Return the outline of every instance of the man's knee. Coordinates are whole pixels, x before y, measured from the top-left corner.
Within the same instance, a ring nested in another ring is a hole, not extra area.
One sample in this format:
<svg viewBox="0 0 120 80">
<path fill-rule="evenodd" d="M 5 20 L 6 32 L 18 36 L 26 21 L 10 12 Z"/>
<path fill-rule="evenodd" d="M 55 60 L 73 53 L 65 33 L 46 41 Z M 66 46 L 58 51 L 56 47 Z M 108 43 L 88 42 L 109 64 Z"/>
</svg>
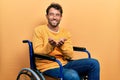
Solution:
<svg viewBox="0 0 120 80">
<path fill-rule="evenodd" d="M 99 61 L 95 59 L 90 59 L 91 64 L 96 68 L 99 69 L 100 68 Z"/>
<path fill-rule="evenodd" d="M 64 72 L 64 79 L 67 80 L 80 80 L 80 78 L 78 74 L 75 70 L 70 69 Z"/>
<path fill-rule="evenodd" d="M 91 59 L 91 62 L 96 65 L 99 65 L 99 61 L 96 59 Z"/>
</svg>

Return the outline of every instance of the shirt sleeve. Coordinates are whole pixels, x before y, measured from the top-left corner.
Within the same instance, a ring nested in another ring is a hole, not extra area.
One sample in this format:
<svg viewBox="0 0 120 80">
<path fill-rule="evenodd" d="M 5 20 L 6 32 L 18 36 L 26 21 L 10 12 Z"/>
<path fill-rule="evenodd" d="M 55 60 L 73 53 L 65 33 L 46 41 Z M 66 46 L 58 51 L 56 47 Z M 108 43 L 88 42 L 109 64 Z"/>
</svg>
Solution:
<svg viewBox="0 0 120 80">
<path fill-rule="evenodd" d="M 53 52 L 53 48 L 48 42 L 48 38 L 45 37 L 48 37 L 44 35 L 47 33 L 43 33 L 45 32 L 37 28 L 35 28 L 33 35 L 33 49 L 35 53 L 40 54 L 49 54 L 52 50 Z"/>
<path fill-rule="evenodd" d="M 66 34 L 67 35 L 65 35 L 67 40 L 66 40 L 64 44 L 61 48 L 61 50 L 63 54 L 65 59 L 71 59 L 73 56 L 73 48 L 71 39 L 71 35 L 68 31 Z"/>
</svg>

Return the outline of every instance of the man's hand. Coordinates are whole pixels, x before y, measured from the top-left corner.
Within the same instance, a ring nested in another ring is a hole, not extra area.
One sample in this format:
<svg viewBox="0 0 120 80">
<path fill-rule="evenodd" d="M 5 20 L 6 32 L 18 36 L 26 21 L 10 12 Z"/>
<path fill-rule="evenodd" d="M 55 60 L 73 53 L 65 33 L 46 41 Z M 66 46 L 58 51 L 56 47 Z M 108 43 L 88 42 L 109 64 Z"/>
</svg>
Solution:
<svg viewBox="0 0 120 80">
<path fill-rule="evenodd" d="M 67 39 L 63 38 L 64 39 L 60 39 L 59 42 L 57 42 L 56 46 L 59 47 L 61 47 Z"/>
<path fill-rule="evenodd" d="M 63 38 L 61 39 L 57 42 L 51 38 L 48 39 L 48 40 L 50 44 L 54 47 L 61 47 L 67 39 Z"/>
<path fill-rule="evenodd" d="M 54 47 L 56 47 L 57 44 L 58 43 L 51 38 L 48 38 L 48 42 Z"/>
</svg>

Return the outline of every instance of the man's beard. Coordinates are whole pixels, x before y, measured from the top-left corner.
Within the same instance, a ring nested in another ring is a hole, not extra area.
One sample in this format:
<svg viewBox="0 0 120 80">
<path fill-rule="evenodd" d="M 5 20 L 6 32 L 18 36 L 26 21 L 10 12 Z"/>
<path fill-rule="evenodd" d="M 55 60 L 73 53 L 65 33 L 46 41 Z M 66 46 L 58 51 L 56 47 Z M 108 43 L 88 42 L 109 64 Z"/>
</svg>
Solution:
<svg viewBox="0 0 120 80">
<path fill-rule="evenodd" d="M 56 23 L 55 24 L 50 21 L 47 22 L 51 25 L 49 26 L 56 27 L 60 24 L 60 21 L 56 21 L 58 22 Z"/>
</svg>

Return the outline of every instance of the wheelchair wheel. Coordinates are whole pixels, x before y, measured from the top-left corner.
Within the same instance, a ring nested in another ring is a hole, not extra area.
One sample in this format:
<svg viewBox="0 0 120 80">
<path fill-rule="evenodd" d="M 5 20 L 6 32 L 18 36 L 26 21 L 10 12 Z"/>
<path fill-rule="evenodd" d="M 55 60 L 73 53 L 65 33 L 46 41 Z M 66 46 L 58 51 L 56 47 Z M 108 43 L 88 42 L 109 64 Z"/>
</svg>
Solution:
<svg viewBox="0 0 120 80">
<path fill-rule="evenodd" d="M 42 74 L 43 73 L 39 73 L 39 75 L 34 71 L 32 69 L 28 68 L 23 68 L 19 73 L 16 80 L 45 80 L 45 79 Z"/>
</svg>

